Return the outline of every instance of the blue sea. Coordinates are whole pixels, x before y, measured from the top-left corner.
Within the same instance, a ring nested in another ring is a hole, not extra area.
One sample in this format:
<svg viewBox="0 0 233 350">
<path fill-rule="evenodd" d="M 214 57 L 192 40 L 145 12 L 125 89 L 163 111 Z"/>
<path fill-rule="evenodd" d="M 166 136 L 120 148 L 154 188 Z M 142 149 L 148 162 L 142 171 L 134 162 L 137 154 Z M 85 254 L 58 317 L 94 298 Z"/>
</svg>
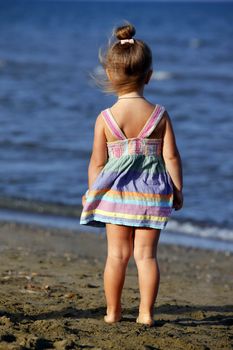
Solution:
<svg viewBox="0 0 233 350">
<path fill-rule="evenodd" d="M 96 116 L 116 100 L 115 96 L 107 95 L 98 89 L 90 76 L 99 71 L 98 50 L 106 45 L 114 27 L 129 19 L 136 27 L 136 37 L 145 40 L 150 46 L 154 55 L 154 73 L 150 85 L 146 88 L 145 95 L 151 102 L 165 105 L 172 119 L 184 167 L 184 186 L 185 202 L 183 210 L 174 214 L 163 235 L 164 241 L 233 251 L 233 79 L 233 3 L 227 2 L 119 2 L 99 2 L 19 0 L 12 1 L 2 0 L 0 4 L 0 199 L 0 219 L 39 223 L 54 226 L 80 229 L 78 219 L 81 207 L 81 196 L 87 188 L 87 168 L 92 146 L 93 130 Z"/>
</svg>

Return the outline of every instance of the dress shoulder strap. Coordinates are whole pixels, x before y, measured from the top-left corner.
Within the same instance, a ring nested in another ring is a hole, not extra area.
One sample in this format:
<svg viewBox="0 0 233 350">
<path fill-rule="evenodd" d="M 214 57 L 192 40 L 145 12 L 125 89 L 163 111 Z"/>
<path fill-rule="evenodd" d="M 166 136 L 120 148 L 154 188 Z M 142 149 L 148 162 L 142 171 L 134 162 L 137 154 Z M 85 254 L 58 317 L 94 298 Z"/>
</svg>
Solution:
<svg viewBox="0 0 233 350">
<path fill-rule="evenodd" d="M 115 120 L 111 113 L 110 109 L 106 109 L 101 113 L 104 120 L 113 136 L 117 138 L 119 140 L 125 140 L 126 138 L 122 131 Z"/>
<path fill-rule="evenodd" d="M 165 107 L 158 105 L 156 105 L 153 112 L 152 113 L 147 122 L 143 128 L 138 136 L 138 138 L 148 138 L 155 129 L 158 124 L 162 118 L 164 114 L 165 110 Z"/>
</svg>

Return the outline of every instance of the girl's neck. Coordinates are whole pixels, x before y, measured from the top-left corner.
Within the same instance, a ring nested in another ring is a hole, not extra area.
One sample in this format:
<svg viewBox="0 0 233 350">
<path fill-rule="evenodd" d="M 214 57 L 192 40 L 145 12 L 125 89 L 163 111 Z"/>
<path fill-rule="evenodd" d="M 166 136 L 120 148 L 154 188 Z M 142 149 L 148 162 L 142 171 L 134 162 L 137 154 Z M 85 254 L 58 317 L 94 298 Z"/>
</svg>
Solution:
<svg viewBox="0 0 233 350">
<path fill-rule="evenodd" d="M 118 99 L 137 98 L 144 98 L 143 95 L 143 89 L 141 89 L 141 90 L 129 92 L 129 93 L 122 94 L 118 94 Z"/>
</svg>

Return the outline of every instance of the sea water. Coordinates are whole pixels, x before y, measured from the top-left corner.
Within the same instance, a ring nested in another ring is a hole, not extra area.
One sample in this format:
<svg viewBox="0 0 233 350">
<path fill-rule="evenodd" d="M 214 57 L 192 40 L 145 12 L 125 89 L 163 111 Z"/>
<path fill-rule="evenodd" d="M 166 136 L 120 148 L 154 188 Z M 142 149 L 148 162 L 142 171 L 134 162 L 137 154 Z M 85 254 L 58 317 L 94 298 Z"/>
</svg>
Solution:
<svg viewBox="0 0 233 350">
<path fill-rule="evenodd" d="M 81 196 L 87 188 L 87 168 L 92 146 L 94 122 L 99 112 L 114 103 L 115 97 L 103 93 L 94 84 L 90 74 L 101 70 L 98 60 L 98 49 L 106 45 L 113 27 L 120 24 L 126 19 L 133 23 L 137 30 L 136 37 L 145 40 L 151 47 L 154 57 L 154 75 L 144 94 L 152 102 L 164 105 L 172 119 L 177 138 L 177 143 L 183 160 L 185 201 L 183 210 L 175 213 L 167 228 L 172 235 L 180 233 L 184 244 L 191 236 L 233 244 L 233 148 L 232 144 L 233 124 L 233 3 L 221 2 L 206 3 L 196 2 L 115 2 L 44 1 L 6 0 L 0 2 L 0 192 L 1 219 L 20 217 L 23 222 L 34 212 L 45 222 L 46 214 L 53 215 L 54 211 L 61 218 L 65 217 L 76 218 L 74 222 L 78 228 L 78 218 L 81 208 Z M 58 225 L 58 221 L 51 218 L 51 222 Z"/>
</svg>

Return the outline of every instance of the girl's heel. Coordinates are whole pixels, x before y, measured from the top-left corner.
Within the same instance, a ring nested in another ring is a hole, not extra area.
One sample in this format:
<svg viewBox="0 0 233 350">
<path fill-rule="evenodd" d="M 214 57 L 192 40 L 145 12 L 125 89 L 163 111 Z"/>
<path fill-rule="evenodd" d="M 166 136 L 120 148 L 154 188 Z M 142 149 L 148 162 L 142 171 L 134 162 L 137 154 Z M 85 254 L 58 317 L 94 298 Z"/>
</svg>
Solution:
<svg viewBox="0 0 233 350">
<path fill-rule="evenodd" d="M 152 327 L 155 326 L 155 321 L 151 318 L 149 317 L 141 318 L 138 316 L 136 320 L 136 323 L 148 326 L 148 327 Z"/>
<path fill-rule="evenodd" d="M 104 321 L 109 324 L 117 323 L 117 322 L 121 321 L 121 315 L 117 317 L 113 317 L 106 315 L 104 317 Z"/>
</svg>

